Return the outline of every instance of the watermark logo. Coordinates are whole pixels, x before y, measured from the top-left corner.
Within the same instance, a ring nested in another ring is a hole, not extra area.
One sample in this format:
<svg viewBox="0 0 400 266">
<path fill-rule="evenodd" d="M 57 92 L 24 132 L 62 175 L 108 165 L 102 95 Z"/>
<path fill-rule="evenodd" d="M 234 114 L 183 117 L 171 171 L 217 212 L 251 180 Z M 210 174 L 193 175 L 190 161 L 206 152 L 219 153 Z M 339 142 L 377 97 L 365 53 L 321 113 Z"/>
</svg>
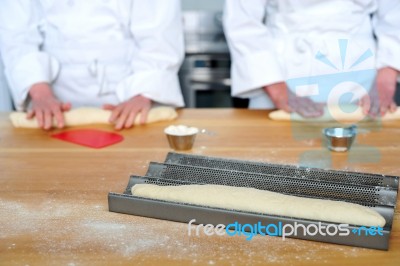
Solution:
<svg viewBox="0 0 400 266">
<path fill-rule="evenodd" d="M 352 231 L 351 231 L 354 235 L 361 236 L 363 235 L 368 236 L 383 236 L 383 228 L 378 226 L 379 227 L 373 227 L 375 226 L 370 227 L 360 226 L 362 227 L 352 229 Z"/>
<path fill-rule="evenodd" d="M 327 45 L 331 47 L 329 53 L 318 51 L 314 56 L 312 64 L 315 70 L 319 66 L 324 68 L 328 74 L 316 75 L 308 75 L 301 77 L 291 78 L 287 80 L 287 84 L 291 91 L 298 97 L 308 97 L 317 102 L 325 102 L 327 105 L 327 116 L 339 124 L 343 124 L 339 121 L 338 116 L 359 112 L 361 108 L 358 104 L 358 100 L 368 93 L 374 84 L 377 71 L 374 67 L 374 54 L 371 48 L 365 46 L 361 48 L 357 47 L 346 39 L 337 39 L 337 51 L 335 55 L 334 43 Z M 377 148 L 366 145 L 357 144 L 357 138 L 352 148 L 349 152 L 348 161 L 353 163 L 378 162 L 380 159 L 380 153 Z M 325 148 L 321 150 L 306 151 L 300 155 L 300 164 L 304 166 L 327 168 L 331 168 L 331 153 Z M 292 133 L 293 138 L 300 141 L 304 141 L 321 138 L 321 131 L 311 124 L 305 123 L 291 123 Z M 380 129 L 380 121 L 376 120 L 374 126 L 371 130 L 375 131 Z M 363 147 L 363 153 L 358 152 L 356 147 Z M 364 120 L 368 117 L 364 116 L 358 121 L 353 122 L 357 123 Z M 331 111 L 335 108 L 340 114 Z M 310 71 L 310 73 L 317 73 L 320 71 Z M 292 118 L 299 115 L 293 113 Z"/>
<path fill-rule="evenodd" d="M 319 63 L 325 65 L 335 73 L 312 76 L 310 75 L 302 77 L 288 79 L 287 84 L 292 91 L 299 97 L 309 97 L 318 102 L 326 102 L 331 118 L 338 121 L 335 113 L 329 111 L 334 106 L 339 106 L 342 113 L 351 113 L 356 111 L 359 105 L 354 105 L 356 101 L 369 92 L 376 76 L 376 69 L 372 68 L 357 68 L 365 62 L 373 57 L 372 49 L 368 48 L 355 58 L 355 61 L 348 64 L 346 62 L 348 51 L 348 39 L 339 39 L 338 43 L 341 65 L 336 65 L 324 54 L 320 51 L 317 52 L 314 59 Z M 353 103 L 353 109 L 345 108 Z"/>
<path fill-rule="evenodd" d="M 268 236 L 276 236 L 281 237 L 284 241 L 287 237 L 306 236 L 314 236 L 318 235 L 323 236 L 348 236 L 351 234 L 358 236 L 383 236 L 383 227 L 367 227 L 363 226 L 358 228 L 350 229 L 348 224 L 323 224 L 320 222 L 316 224 L 310 224 L 306 225 L 296 222 L 293 224 L 283 224 L 282 222 L 263 224 L 260 222 L 253 224 L 242 224 L 236 221 L 227 225 L 219 224 L 215 226 L 211 224 L 202 224 L 194 225 L 197 221 L 193 218 L 188 224 L 188 236 L 198 236 L 202 235 L 211 236 L 215 235 L 220 236 L 228 235 L 229 236 L 244 236 L 246 240 L 251 241 L 255 235 Z"/>
</svg>

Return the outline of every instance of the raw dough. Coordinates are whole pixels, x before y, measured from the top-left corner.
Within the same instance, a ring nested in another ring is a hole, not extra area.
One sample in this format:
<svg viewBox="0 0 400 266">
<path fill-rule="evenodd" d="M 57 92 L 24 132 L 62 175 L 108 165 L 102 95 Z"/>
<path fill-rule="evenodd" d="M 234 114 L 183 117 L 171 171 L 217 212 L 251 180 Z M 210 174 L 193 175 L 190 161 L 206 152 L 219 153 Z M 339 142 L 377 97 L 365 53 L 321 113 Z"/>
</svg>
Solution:
<svg viewBox="0 0 400 266">
<path fill-rule="evenodd" d="M 347 113 L 341 110 L 340 106 L 333 106 L 329 108 L 329 112 L 326 107 L 323 116 L 316 118 L 305 118 L 300 115 L 296 113 L 291 114 L 282 110 L 274 111 L 269 114 L 269 118 L 273 120 L 282 121 L 313 121 L 317 122 L 330 121 L 357 122 L 363 120 L 365 116 L 362 112 L 361 108 L 358 108 L 356 111 Z M 396 120 L 400 120 L 400 107 L 398 107 L 395 113 L 388 113 L 380 119 L 384 121 Z"/>
<path fill-rule="evenodd" d="M 64 113 L 65 123 L 66 126 L 76 126 L 92 124 L 108 124 L 111 115 L 111 111 L 101 109 L 97 108 L 85 107 L 80 108 L 76 108 Z M 178 116 L 174 108 L 161 106 L 159 107 L 154 107 L 149 111 L 146 124 L 161 121 L 166 121 L 175 119 Z M 38 128 L 38 125 L 36 119 L 26 119 L 26 113 L 22 112 L 12 112 L 10 116 L 11 121 L 14 127 L 21 128 Z M 140 113 L 135 120 L 135 125 L 140 124 Z M 56 126 L 55 120 L 53 120 L 53 125 Z"/>
<path fill-rule="evenodd" d="M 216 185 L 193 185 L 171 186 L 161 186 L 150 184 L 137 184 L 132 187 L 131 191 L 133 196 L 176 202 L 243 211 L 307 219 L 329 222 L 369 226 L 385 226 L 385 220 L 380 214 L 372 209 L 356 204 L 338 201 L 307 198 L 293 196 L 251 188 Z"/>
</svg>

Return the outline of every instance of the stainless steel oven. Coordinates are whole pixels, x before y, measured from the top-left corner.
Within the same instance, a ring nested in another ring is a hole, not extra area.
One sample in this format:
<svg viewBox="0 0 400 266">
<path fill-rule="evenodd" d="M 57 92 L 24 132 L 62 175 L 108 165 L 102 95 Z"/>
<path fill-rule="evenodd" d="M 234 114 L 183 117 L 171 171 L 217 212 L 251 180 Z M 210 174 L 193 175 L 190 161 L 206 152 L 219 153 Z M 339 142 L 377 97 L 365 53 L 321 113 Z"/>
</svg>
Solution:
<svg viewBox="0 0 400 266">
<path fill-rule="evenodd" d="M 212 107 L 237 107 L 246 106 L 247 102 L 236 99 L 232 99 L 230 95 L 230 69 L 231 61 L 228 46 L 226 42 L 222 27 L 222 12 L 188 11 L 184 13 L 184 25 L 186 54 L 185 59 L 180 70 L 179 75 L 186 106 L 191 108 Z"/>
<path fill-rule="evenodd" d="M 192 55 L 187 55 L 180 72 L 181 83 L 185 100 L 187 107 L 231 107 L 230 86 L 230 59 L 229 54 L 196 54 Z"/>
</svg>

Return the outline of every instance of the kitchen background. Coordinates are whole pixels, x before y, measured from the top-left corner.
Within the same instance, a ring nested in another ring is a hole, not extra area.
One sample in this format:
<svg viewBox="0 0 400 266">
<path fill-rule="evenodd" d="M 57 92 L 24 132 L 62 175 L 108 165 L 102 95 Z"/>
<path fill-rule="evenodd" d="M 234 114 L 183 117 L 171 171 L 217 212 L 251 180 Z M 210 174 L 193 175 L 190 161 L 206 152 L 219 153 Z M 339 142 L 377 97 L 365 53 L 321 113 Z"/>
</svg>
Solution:
<svg viewBox="0 0 400 266">
<path fill-rule="evenodd" d="M 231 62 L 228 48 L 223 31 L 222 24 L 222 11 L 225 0 L 210 0 L 206 1 L 182 0 L 186 56 L 179 74 L 182 90 L 187 107 L 247 107 L 247 101 L 230 97 L 230 68 Z"/>
<path fill-rule="evenodd" d="M 185 36 L 186 57 L 182 65 L 179 75 L 186 106 L 190 108 L 217 107 L 247 107 L 247 100 L 234 98 L 230 98 L 230 66 L 231 62 L 228 47 L 223 33 L 222 24 L 222 11 L 225 0 L 182 0 L 182 4 Z M 3 72 L 3 67 L 0 59 L 0 111 L 8 111 L 12 109 L 11 97 L 8 91 Z M 400 89 L 398 85 L 396 100 L 400 106 Z"/>
<path fill-rule="evenodd" d="M 223 10 L 224 0 L 200 0 L 202 1 L 196 0 L 182 0 L 182 7 L 184 11 L 191 10 L 213 11 L 219 11 Z"/>
</svg>

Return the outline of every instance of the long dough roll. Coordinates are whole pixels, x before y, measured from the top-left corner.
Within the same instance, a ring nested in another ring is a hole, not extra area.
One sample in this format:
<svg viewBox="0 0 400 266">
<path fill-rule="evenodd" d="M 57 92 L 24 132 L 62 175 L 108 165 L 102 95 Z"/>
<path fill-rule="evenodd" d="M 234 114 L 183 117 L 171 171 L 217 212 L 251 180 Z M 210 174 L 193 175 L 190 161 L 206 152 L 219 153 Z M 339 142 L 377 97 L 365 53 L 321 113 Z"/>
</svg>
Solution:
<svg viewBox="0 0 400 266">
<path fill-rule="evenodd" d="M 133 196 L 184 203 L 243 211 L 274 215 L 308 219 L 321 221 L 348 224 L 370 226 L 379 226 L 383 227 L 386 223 L 384 218 L 377 212 L 367 207 L 356 204 L 338 201 L 307 198 L 293 196 L 251 188 L 216 185 L 193 185 L 171 186 L 161 186 L 150 184 L 138 184 L 133 186 L 131 190 Z"/>
<path fill-rule="evenodd" d="M 97 108 L 84 107 L 82 108 L 77 108 L 67 112 L 64 112 L 65 124 L 67 127 L 84 125 L 93 124 L 109 124 L 109 119 L 111 115 L 111 111 L 101 109 Z M 155 107 L 150 110 L 148 114 L 147 120 L 146 124 L 162 121 L 167 121 L 175 119 L 178 116 L 174 108 L 161 106 L 159 107 Z M 26 119 L 26 112 L 14 112 L 10 114 L 10 119 L 14 127 L 21 128 L 38 128 L 38 125 L 36 119 Z M 135 125 L 140 125 L 140 113 L 135 120 Z M 53 119 L 53 125 L 56 126 L 57 125 L 55 119 Z"/>
<path fill-rule="evenodd" d="M 280 121 L 316 121 L 314 122 L 322 121 L 320 122 L 327 121 L 332 121 L 336 120 L 338 121 L 349 122 L 358 121 L 362 120 L 365 116 L 362 112 L 361 108 L 358 108 L 356 111 L 347 113 L 342 111 L 339 106 L 334 106 L 330 108 L 330 112 L 326 107 L 323 116 L 315 118 L 305 118 L 300 115 L 296 113 L 289 113 L 285 111 L 281 110 L 274 111 L 269 114 L 269 118 L 273 120 Z M 383 121 L 400 120 L 400 107 L 393 113 L 386 113 L 386 115 L 381 118 Z"/>
</svg>

